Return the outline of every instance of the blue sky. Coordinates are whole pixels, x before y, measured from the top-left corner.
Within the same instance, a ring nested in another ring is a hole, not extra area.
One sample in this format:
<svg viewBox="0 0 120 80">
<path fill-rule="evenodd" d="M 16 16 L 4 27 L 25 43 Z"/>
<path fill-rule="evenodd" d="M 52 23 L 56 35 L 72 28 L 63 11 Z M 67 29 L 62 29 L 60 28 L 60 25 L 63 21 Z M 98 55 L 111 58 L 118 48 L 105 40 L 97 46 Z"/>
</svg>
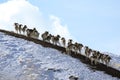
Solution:
<svg viewBox="0 0 120 80">
<path fill-rule="evenodd" d="M 67 25 L 69 32 L 77 41 L 84 44 L 84 45 L 88 45 L 91 48 L 96 50 L 100 50 L 102 52 L 109 52 L 114 53 L 120 55 L 120 35 L 119 37 L 120 31 L 119 32 L 120 28 L 120 0 L 27 0 L 29 3 L 35 6 L 39 9 L 43 16 L 45 21 L 49 21 L 48 17 L 51 15 L 57 16 L 61 21 L 61 25 Z M 0 3 L 6 2 L 9 0 L 0 0 Z M 49 26 L 48 24 L 47 26 Z"/>
</svg>

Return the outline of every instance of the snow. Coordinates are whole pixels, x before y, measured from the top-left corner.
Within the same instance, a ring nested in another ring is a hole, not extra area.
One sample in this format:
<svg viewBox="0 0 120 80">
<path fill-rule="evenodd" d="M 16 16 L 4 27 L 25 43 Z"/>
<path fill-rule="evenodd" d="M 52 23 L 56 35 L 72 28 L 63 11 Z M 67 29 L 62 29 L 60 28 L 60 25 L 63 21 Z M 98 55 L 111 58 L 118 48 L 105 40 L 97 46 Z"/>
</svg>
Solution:
<svg viewBox="0 0 120 80">
<path fill-rule="evenodd" d="M 120 80 L 120 79 L 111 76 L 101 71 L 94 71 L 89 69 L 86 64 L 84 64 L 78 60 L 67 55 L 63 54 L 59 51 L 51 48 L 44 47 L 40 45 L 18 38 L 17 38 L 0 33 L 0 80 L 69 80 L 69 77 L 72 75 L 80 78 L 78 79 L 81 80 Z M 113 61 L 117 62 L 118 60 L 120 61 L 119 57 L 112 56 L 114 57 L 114 59 Z"/>
</svg>

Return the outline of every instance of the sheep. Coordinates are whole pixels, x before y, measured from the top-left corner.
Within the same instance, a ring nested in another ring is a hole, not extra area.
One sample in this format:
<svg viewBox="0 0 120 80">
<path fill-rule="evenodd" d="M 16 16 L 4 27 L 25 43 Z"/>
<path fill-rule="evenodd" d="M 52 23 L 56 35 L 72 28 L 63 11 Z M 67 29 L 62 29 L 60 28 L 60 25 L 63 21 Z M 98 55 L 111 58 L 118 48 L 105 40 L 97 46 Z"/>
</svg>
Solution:
<svg viewBox="0 0 120 80">
<path fill-rule="evenodd" d="M 90 58 L 92 66 L 94 63 L 96 66 L 97 62 L 97 57 L 96 52 L 98 51 L 93 51 L 93 53 L 91 57 Z"/>
<path fill-rule="evenodd" d="M 107 66 L 108 66 L 111 59 L 112 58 L 108 55 L 105 55 L 104 61 Z"/>
<path fill-rule="evenodd" d="M 66 52 L 66 53 L 70 55 L 74 46 L 74 44 L 71 44 L 69 45 L 65 48 Z"/>
<path fill-rule="evenodd" d="M 33 38 L 34 38 L 38 39 L 39 37 L 39 32 L 35 29 L 37 28 L 34 28 L 32 34 L 33 32 Z"/>
<path fill-rule="evenodd" d="M 60 36 L 61 35 L 56 35 L 58 36 L 52 36 L 52 41 L 54 45 L 55 45 L 59 44 L 60 46 L 59 40 Z"/>
<path fill-rule="evenodd" d="M 27 32 L 27 36 L 30 37 L 30 35 L 33 31 L 33 29 L 27 29 L 26 32 Z"/>
<path fill-rule="evenodd" d="M 67 45 L 68 46 L 74 43 L 71 43 L 74 41 L 71 39 L 69 39 Z"/>
<path fill-rule="evenodd" d="M 18 33 L 19 28 L 19 24 L 18 23 L 14 23 L 16 33 L 17 32 Z"/>
<path fill-rule="evenodd" d="M 49 33 L 50 32 L 46 31 L 41 35 L 43 41 L 45 41 Z"/>
<path fill-rule="evenodd" d="M 46 37 L 45 41 L 49 42 L 49 44 L 52 37 L 52 35 L 50 34 Z"/>
<path fill-rule="evenodd" d="M 87 57 L 90 57 L 92 50 L 93 49 L 88 48 Z"/>
<path fill-rule="evenodd" d="M 64 37 L 62 37 L 61 40 L 63 47 L 66 47 L 66 41 Z"/>
<path fill-rule="evenodd" d="M 76 41 L 73 48 L 75 53 L 76 54 L 77 54 L 79 49 L 78 48 L 79 46 L 77 42 Z"/>
<path fill-rule="evenodd" d="M 22 27 L 23 34 L 25 34 L 25 32 L 27 29 L 27 25 L 24 25 L 23 29 Z"/>
<path fill-rule="evenodd" d="M 39 37 L 39 33 L 35 28 L 33 29 L 27 29 L 27 35 L 28 37 L 37 38 Z"/>
<path fill-rule="evenodd" d="M 81 53 L 81 49 L 82 51 L 83 44 L 78 43 L 78 48 L 80 55 Z"/>
<path fill-rule="evenodd" d="M 19 28 L 18 29 L 20 34 L 21 34 L 22 28 L 23 25 L 21 24 L 19 24 Z"/>
<path fill-rule="evenodd" d="M 74 45 L 74 49 L 76 54 L 79 53 L 81 54 L 81 50 L 83 46 L 82 44 L 76 42 Z"/>
<path fill-rule="evenodd" d="M 83 47 L 85 48 L 85 53 L 86 57 L 89 57 L 88 54 L 89 49 L 88 46 Z"/>
</svg>

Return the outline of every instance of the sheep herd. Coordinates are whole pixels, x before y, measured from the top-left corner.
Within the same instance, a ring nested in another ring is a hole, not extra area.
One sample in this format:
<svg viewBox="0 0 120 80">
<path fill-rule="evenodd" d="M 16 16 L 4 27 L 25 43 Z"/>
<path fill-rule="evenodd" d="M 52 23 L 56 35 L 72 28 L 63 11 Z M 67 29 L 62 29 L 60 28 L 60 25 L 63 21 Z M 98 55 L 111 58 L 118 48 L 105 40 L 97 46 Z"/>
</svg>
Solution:
<svg viewBox="0 0 120 80">
<path fill-rule="evenodd" d="M 73 51 L 75 54 L 80 54 L 85 53 L 82 55 L 84 55 L 90 59 L 91 60 L 91 64 L 92 64 L 96 65 L 97 63 L 98 62 L 108 65 L 111 59 L 112 58 L 108 55 L 100 52 L 101 51 L 94 50 L 88 47 L 89 46 L 84 46 L 83 44 L 76 42 L 74 44 L 72 39 L 67 40 L 69 41 L 67 42 L 65 38 L 60 36 L 61 35 L 55 35 L 55 36 L 51 34 L 47 31 L 45 31 L 42 35 L 41 33 L 41 37 L 43 41 L 51 43 L 55 45 L 61 46 L 65 48 L 66 50 L 66 54 L 70 55 Z M 18 23 L 14 23 L 14 25 L 16 33 L 22 34 L 22 33 L 27 36 L 29 37 L 38 39 L 40 34 L 36 29 L 37 28 L 30 29 L 26 26 L 28 25 L 23 25 Z M 83 53 L 82 51 L 83 49 Z"/>
</svg>

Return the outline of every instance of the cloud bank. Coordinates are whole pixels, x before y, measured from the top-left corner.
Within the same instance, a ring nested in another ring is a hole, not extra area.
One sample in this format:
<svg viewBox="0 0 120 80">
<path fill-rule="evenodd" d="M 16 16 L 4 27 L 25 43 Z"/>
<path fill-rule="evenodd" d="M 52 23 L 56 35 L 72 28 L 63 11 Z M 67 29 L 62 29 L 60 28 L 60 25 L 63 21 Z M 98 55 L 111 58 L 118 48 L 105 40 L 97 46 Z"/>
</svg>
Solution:
<svg viewBox="0 0 120 80">
<path fill-rule="evenodd" d="M 61 22 L 59 18 L 53 15 L 50 15 L 51 25 L 53 28 L 51 29 L 54 35 L 55 33 L 55 35 L 59 34 L 64 37 L 69 38 L 70 38 L 71 35 L 70 34 L 68 30 L 67 25 L 61 25 Z"/>
<path fill-rule="evenodd" d="M 38 7 L 33 5 L 26 0 L 10 0 L 4 3 L 0 4 L 0 27 L 1 29 L 5 29 L 8 30 L 13 31 L 14 29 L 13 23 L 16 22 L 20 23 L 25 24 L 30 28 L 32 28 L 36 27 L 40 33 L 41 33 L 47 30 L 56 35 L 56 34 L 60 34 L 62 36 L 66 37 L 68 40 L 68 38 L 72 38 L 71 34 L 70 34 L 66 24 L 64 25 L 61 24 L 61 22 L 60 18 L 56 17 L 58 16 L 50 15 L 48 13 L 49 18 L 48 18 L 49 20 L 45 20 L 45 18 L 43 16 L 42 10 L 41 12 L 39 7 L 38 9 Z M 47 26 L 48 24 L 49 23 L 49 26 Z M 46 21 L 50 21 L 48 22 Z"/>
</svg>

